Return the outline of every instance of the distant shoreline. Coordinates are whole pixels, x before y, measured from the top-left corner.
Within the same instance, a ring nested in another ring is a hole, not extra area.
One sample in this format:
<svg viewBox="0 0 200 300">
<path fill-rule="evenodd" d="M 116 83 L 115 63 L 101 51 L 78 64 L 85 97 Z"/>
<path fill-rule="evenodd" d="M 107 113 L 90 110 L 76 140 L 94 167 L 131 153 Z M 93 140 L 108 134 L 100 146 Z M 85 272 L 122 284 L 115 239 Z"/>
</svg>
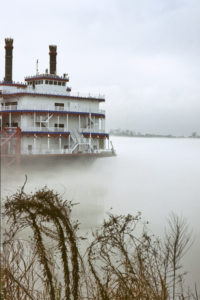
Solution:
<svg viewBox="0 0 200 300">
<path fill-rule="evenodd" d="M 200 137 L 199 135 L 194 134 L 190 136 L 175 136 L 170 134 L 168 135 L 148 134 L 150 133 L 143 134 L 139 134 L 141 133 L 135 134 L 134 132 L 128 131 L 126 134 L 126 131 L 120 132 L 116 132 L 115 130 L 111 130 L 109 134 L 110 134 L 110 136 L 128 137 L 147 138 L 177 138 L 186 138 L 199 139 Z"/>
</svg>

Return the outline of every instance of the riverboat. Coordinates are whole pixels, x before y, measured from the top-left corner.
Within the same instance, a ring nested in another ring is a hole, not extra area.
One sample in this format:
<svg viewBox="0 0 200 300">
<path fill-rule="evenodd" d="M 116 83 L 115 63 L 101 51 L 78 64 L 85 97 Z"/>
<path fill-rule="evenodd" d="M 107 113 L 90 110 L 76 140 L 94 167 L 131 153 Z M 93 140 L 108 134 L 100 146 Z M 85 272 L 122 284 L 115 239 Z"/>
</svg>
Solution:
<svg viewBox="0 0 200 300">
<path fill-rule="evenodd" d="M 45 70 L 44 74 L 40 74 L 37 66 L 35 76 L 26 76 L 23 83 L 14 82 L 12 78 L 13 42 L 12 38 L 5 38 L 5 78 L 0 84 L 0 116 L 1 138 L 1 160 L 8 164 L 19 163 L 24 159 L 31 158 L 51 157 L 55 158 L 64 157 L 104 157 L 116 155 L 105 128 L 105 111 L 100 108 L 100 104 L 105 102 L 105 97 L 100 95 L 96 96 L 90 95 L 71 94 L 71 88 L 68 86 L 69 78 L 68 74 L 57 75 L 57 46 L 53 45 L 49 45 L 49 69 Z"/>
</svg>

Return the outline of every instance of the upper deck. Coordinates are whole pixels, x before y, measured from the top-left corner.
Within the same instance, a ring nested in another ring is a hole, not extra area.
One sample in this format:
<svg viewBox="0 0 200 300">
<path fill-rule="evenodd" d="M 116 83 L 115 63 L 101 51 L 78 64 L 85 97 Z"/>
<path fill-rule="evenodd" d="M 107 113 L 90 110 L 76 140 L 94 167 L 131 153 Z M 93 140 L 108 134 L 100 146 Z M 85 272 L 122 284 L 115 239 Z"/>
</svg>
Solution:
<svg viewBox="0 0 200 300">
<path fill-rule="evenodd" d="M 67 82 L 69 81 L 69 77 L 65 74 L 61 77 L 56 75 L 46 74 L 36 74 L 38 75 L 25 77 L 25 83 L 13 82 L 0 81 L 0 96 L 4 99 L 8 99 L 12 97 L 29 96 L 34 96 L 50 98 L 52 97 L 56 98 L 60 98 L 74 100 L 105 102 L 105 97 L 102 95 L 94 95 L 90 94 L 90 93 L 86 95 L 78 93 L 71 93 L 71 87 L 67 86 Z"/>
</svg>

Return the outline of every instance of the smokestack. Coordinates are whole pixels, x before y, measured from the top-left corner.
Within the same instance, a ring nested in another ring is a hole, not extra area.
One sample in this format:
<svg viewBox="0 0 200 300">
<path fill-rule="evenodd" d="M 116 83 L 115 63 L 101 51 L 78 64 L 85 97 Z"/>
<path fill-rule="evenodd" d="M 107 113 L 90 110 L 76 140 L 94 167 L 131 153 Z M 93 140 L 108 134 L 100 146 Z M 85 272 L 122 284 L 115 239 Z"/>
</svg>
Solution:
<svg viewBox="0 0 200 300">
<path fill-rule="evenodd" d="M 5 41 L 5 76 L 4 80 L 7 82 L 12 82 L 12 59 L 13 43 L 13 39 L 9 38 L 6 38 Z"/>
<path fill-rule="evenodd" d="M 56 75 L 56 62 L 57 50 L 57 46 L 53 45 L 50 45 L 49 47 L 50 53 L 49 51 L 50 59 L 50 74 L 52 74 Z"/>
</svg>

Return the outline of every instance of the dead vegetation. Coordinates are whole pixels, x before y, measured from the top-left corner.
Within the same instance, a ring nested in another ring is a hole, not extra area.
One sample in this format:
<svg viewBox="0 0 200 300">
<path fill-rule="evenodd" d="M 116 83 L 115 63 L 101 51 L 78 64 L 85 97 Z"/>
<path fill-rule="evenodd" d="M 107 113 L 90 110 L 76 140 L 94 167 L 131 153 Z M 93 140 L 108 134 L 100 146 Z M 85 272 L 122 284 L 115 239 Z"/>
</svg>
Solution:
<svg viewBox="0 0 200 300">
<path fill-rule="evenodd" d="M 7 198 L 3 209 L 4 217 L 7 221 L 7 229 L 4 233 L 3 249 L 1 257 L 1 299 L 12 300 L 52 300 L 71 299 L 76 300 L 80 299 L 109 300 L 161 300 L 190 299 L 196 300 L 200 299 L 198 294 L 197 287 L 191 290 L 184 286 L 185 273 L 181 263 L 182 258 L 191 244 L 190 232 L 184 219 L 171 215 L 165 236 L 163 240 L 149 233 L 147 224 L 141 221 L 141 214 L 122 216 L 109 215 L 100 228 L 95 231 L 84 257 L 81 257 L 79 250 L 81 246 L 81 239 L 77 237 L 78 222 L 73 222 L 71 218 L 72 202 L 63 201 L 59 195 L 53 191 L 46 188 L 37 191 L 31 194 L 26 194 L 23 186 L 21 190 Z M 24 230 L 31 233 L 25 242 L 19 238 Z"/>
</svg>

